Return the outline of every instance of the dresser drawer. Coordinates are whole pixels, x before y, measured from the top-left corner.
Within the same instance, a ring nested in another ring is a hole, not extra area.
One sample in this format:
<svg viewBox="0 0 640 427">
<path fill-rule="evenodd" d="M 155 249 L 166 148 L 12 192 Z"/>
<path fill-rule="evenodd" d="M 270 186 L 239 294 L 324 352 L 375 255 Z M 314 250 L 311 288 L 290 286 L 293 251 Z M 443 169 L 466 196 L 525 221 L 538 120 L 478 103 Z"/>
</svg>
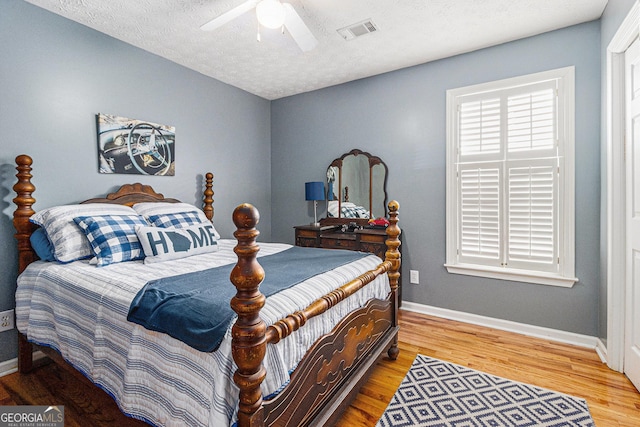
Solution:
<svg viewBox="0 0 640 427">
<path fill-rule="evenodd" d="M 355 239 L 341 239 L 337 238 L 321 237 L 321 247 L 326 248 L 335 249 L 339 249 L 356 250 L 356 243 Z"/>
<path fill-rule="evenodd" d="M 358 233 L 361 242 L 374 243 L 380 244 L 382 245 L 386 245 L 386 242 L 385 244 L 387 238 L 386 234 L 372 234 Z"/>
<path fill-rule="evenodd" d="M 317 240 L 315 237 L 311 238 L 308 238 L 300 236 L 296 237 L 296 246 L 305 247 L 316 247 L 317 245 Z"/>
<path fill-rule="evenodd" d="M 296 237 L 303 238 L 305 238 L 316 239 L 320 231 L 316 230 L 311 230 L 297 229 L 296 232 Z"/>
</svg>

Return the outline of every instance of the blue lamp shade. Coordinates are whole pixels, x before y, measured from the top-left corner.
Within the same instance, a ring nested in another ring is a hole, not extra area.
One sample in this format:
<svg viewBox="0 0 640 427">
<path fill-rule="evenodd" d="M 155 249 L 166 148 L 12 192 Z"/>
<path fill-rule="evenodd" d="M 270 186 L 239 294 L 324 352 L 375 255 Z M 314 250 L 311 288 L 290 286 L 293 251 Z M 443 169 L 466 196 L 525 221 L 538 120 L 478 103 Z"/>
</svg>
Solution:
<svg viewBox="0 0 640 427">
<path fill-rule="evenodd" d="M 305 182 L 305 200 L 312 201 L 325 200 L 325 188 L 323 182 Z"/>
</svg>

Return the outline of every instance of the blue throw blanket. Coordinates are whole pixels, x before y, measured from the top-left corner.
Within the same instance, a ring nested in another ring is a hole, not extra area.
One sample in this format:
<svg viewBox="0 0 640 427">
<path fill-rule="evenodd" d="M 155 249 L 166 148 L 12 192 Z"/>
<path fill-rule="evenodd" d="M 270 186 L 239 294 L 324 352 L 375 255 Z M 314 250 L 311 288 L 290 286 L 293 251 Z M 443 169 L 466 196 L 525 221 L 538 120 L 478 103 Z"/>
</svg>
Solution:
<svg viewBox="0 0 640 427">
<path fill-rule="evenodd" d="M 204 270 L 150 281 L 141 289 L 131 303 L 127 319 L 148 329 L 166 333 L 200 351 L 214 351 L 218 347 L 235 315 L 230 306 L 231 299 L 237 292 L 230 280 L 230 274 L 235 264 L 223 266 Z M 333 250 L 313 248 L 304 248 L 295 246 L 282 252 L 258 258 L 258 261 L 265 271 L 265 278 L 260 287 L 260 291 L 267 297 L 314 276 L 341 266 L 371 254 L 344 250 Z"/>
</svg>

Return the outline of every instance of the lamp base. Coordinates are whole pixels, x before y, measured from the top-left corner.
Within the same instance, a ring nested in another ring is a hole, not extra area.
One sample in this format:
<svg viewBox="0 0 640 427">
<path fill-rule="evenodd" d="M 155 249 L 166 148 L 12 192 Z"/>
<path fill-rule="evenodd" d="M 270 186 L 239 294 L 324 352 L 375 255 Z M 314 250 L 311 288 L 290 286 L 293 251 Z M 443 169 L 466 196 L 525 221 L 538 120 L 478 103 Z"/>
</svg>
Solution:
<svg viewBox="0 0 640 427">
<path fill-rule="evenodd" d="M 309 224 L 311 225 L 310 226 L 317 228 L 320 228 L 320 223 L 318 222 L 313 222 Z"/>
</svg>

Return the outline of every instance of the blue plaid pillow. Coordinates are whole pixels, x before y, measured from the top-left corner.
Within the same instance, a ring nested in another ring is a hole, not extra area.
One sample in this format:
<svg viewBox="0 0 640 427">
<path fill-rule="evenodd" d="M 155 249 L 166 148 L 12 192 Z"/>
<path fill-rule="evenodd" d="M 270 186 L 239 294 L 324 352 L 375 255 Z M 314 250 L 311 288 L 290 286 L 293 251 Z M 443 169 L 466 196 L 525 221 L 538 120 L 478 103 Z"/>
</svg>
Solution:
<svg viewBox="0 0 640 427">
<path fill-rule="evenodd" d="M 186 228 L 195 225 L 212 225 L 209 220 L 203 221 L 201 212 L 195 211 L 187 211 L 185 212 L 179 212 L 159 214 L 149 215 L 147 218 L 150 224 L 156 227 L 166 228 L 170 227 L 179 228 Z M 213 231 L 216 239 L 220 239 L 220 236 L 213 226 Z"/>
<path fill-rule="evenodd" d="M 144 218 L 137 215 L 105 215 L 101 216 L 87 216 L 75 217 L 74 221 L 85 233 L 96 257 L 98 266 L 104 266 L 114 263 L 140 259 L 144 257 L 143 251 L 135 230 L 137 226 L 146 226 L 148 225 Z"/>
<path fill-rule="evenodd" d="M 171 226 L 178 228 L 183 228 L 197 224 L 209 224 L 213 223 L 207 217 L 202 210 L 191 204 L 182 202 L 176 203 L 158 202 L 135 203 L 132 208 L 140 215 L 147 219 L 149 223 L 159 227 L 164 227 L 163 223 L 167 223 Z M 177 214 L 183 214 L 187 213 L 188 220 L 181 220 L 171 216 Z M 217 239 L 220 239 L 220 235 L 214 227 L 214 232 Z M 193 219 L 198 217 L 198 221 Z M 188 221 L 195 221 L 190 223 Z"/>
<path fill-rule="evenodd" d="M 164 228 L 170 227 L 183 228 L 202 223 L 202 221 L 197 211 L 192 211 L 188 212 L 183 212 L 152 215 L 148 216 L 148 220 L 151 225 Z"/>
</svg>

